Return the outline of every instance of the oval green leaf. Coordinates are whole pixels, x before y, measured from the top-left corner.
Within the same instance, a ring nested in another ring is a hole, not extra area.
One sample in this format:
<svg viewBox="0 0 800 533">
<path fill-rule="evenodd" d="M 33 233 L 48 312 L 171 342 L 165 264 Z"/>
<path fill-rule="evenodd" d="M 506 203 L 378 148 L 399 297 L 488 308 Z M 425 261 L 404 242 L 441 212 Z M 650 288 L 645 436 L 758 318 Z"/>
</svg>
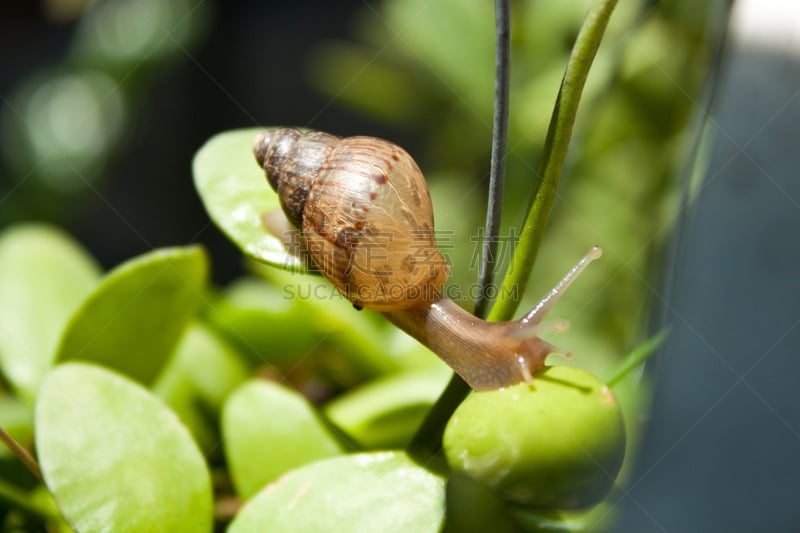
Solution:
<svg viewBox="0 0 800 533">
<path fill-rule="evenodd" d="M 267 363 L 285 371 L 319 369 L 326 379 L 347 387 L 354 382 L 359 382 L 397 370 L 410 359 L 406 354 L 392 354 L 389 330 L 368 313 L 359 313 L 330 285 L 321 278 L 286 272 L 270 267 L 261 267 L 267 281 L 244 278 L 232 284 L 208 312 L 208 318 L 221 333 L 244 354 L 249 355 L 255 364 Z"/>
<path fill-rule="evenodd" d="M 71 318 L 58 347 L 58 360 L 77 359 L 92 361 L 115 369 L 143 383 L 150 383 L 165 364 L 201 301 L 208 274 L 208 261 L 202 247 L 191 247 L 158 249 L 128 261 L 111 271 Z"/>
<path fill-rule="evenodd" d="M 421 533 L 440 531 L 444 517 L 445 493 L 444 480 L 418 465 L 403 452 L 378 452 L 343 456 L 316 462 L 291 472 L 261 491 L 246 504 L 229 528 L 229 533 L 261 533 L 265 531 L 290 531 L 294 533 L 316 533 L 321 531 L 403 533 L 411 531 Z"/>
<path fill-rule="evenodd" d="M 220 414 L 224 400 L 235 387 L 247 379 L 249 372 L 238 354 L 205 326 L 195 322 L 187 331 L 181 340 L 171 360 L 153 385 L 153 390 L 180 418 L 189 428 L 202 451 L 207 455 L 220 451 L 218 426 Z"/>
<path fill-rule="evenodd" d="M 230 397 L 224 406 L 222 424 L 226 454 L 232 478 L 238 494 L 245 500 L 287 471 L 314 461 L 344 453 L 341 444 L 326 426 L 311 404 L 299 393 L 277 384 L 260 380 L 253 380 L 239 387 Z"/>
<path fill-rule="evenodd" d="M 193 164 L 195 186 L 213 222 L 248 256 L 258 261 L 289 270 L 303 271 L 302 262 L 286 251 L 280 239 L 268 232 L 262 224 L 261 217 L 266 213 L 281 209 L 277 195 L 273 192 L 252 153 L 252 144 L 255 136 L 265 128 L 251 128 L 224 132 L 213 137 L 196 153 Z"/>
<path fill-rule="evenodd" d="M 59 338 L 70 316 L 96 285 L 100 277 L 100 271 L 93 259 L 71 238 L 56 228 L 38 224 L 26 224 L 12 227 L 0 235 L 0 359 L 4 375 L 21 398 L 32 404 L 42 377 L 53 363 Z"/>
<path fill-rule="evenodd" d="M 118 533 L 159 532 L 210 532 L 212 527 L 212 499 L 210 477 L 203 458 L 187 430 L 173 413 L 148 391 L 137 384 L 111 371 L 86 363 L 67 363 L 54 368 L 44 379 L 35 411 L 36 447 L 44 479 L 64 515 L 76 530 L 85 533 L 113 531 Z"/>
<path fill-rule="evenodd" d="M 432 405 L 444 389 L 452 374 L 448 372 L 411 372 L 398 374 L 372 381 L 362 386 L 347 392 L 325 405 L 324 413 L 329 419 L 363 447 L 371 449 L 381 449 L 404 448 L 409 442 Z"/>
</svg>

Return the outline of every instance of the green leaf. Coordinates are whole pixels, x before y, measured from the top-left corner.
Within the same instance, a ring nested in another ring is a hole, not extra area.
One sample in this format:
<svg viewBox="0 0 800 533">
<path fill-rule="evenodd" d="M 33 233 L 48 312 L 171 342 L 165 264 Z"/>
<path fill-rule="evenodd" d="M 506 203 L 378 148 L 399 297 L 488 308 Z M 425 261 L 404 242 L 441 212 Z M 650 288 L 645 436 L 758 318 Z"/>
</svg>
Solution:
<svg viewBox="0 0 800 533">
<path fill-rule="evenodd" d="M 630 374 L 633 370 L 641 365 L 651 357 L 661 346 L 668 336 L 670 331 L 670 327 L 664 327 L 657 333 L 644 341 L 639 345 L 622 360 L 612 374 L 606 381 L 607 385 L 612 388 Z"/>
<path fill-rule="evenodd" d="M 210 532 L 212 525 L 212 499 L 210 477 L 204 461 L 187 430 L 173 413 L 149 392 L 137 384 L 111 371 L 86 363 L 67 363 L 54 368 L 43 380 L 35 414 L 38 455 L 44 479 L 64 515 L 75 529 L 84 533 L 106 531 L 125 532 Z"/>
<path fill-rule="evenodd" d="M 287 293 L 285 288 L 253 278 L 242 278 L 232 283 L 208 311 L 208 318 L 219 332 L 255 365 L 268 363 L 280 366 L 294 367 L 300 358 L 305 358 L 320 342 L 321 337 L 309 323 L 314 321 L 313 311 L 306 301 Z M 298 276 L 298 284 L 303 280 Z"/>
<path fill-rule="evenodd" d="M 27 224 L 11 227 L 0 236 L 0 358 L 5 376 L 20 397 L 32 404 L 41 379 L 53 363 L 59 338 L 70 316 L 96 284 L 100 276 L 99 268 L 88 254 L 68 236 L 56 228 L 38 224 Z"/>
<path fill-rule="evenodd" d="M 213 137 L 196 153 L 193 164 L 195 186 L 213 222 L 248 256 L 258 261 L 289 270 L 304 270 L 302 263 L 286 251 L 280 239 L 269 233 L 262 224 L 261 216 L 266 213 L 281 209 L 277 195 L 271 189 L 262 170 L 254 159 L 251 146 L 255 136 L 265 128 L 253 128 L 224 132 Z"/>
<path fill-rule="evenodd" d="M 260 380 L 253 380 L 239 387 L 230 397 L 224 406 L 222 424 L 227 459 L 237 493 L 244 499 L 249 498 L 264 486 L 293 468 L 342 453 L 342 447 L 307 400 L 297 392 L 277 384 Z"/>
<path fill-rule="evenodd" d="M 373 449 L 402 448 L 406 446 L 428 411 L 441 393 L 452 374 L 448 372 L 415 372 L 403 373 L 372 381 L 360 387 L 343 394 L 327 404 L 324 411 L 328 418 L 363 447 Z"/>
<path fill-rule="evenodd" d="M 233 389 L 248 378 L 248 370 L 237 353 L 202 324 L 194 323 L 187 331 L 177 348 L 173 357 L 153 386 L 153 392 L 172 408 L 192 433 L 201 450 L 207 455 L 220 450 L 218 425 L 219 417 L 224 400 Z"/>
<path fill-rule="evenodd" d="M 144 383 L 152 381 L 167 361 L 189 321 L 199 305 L 208 274 L 207 258 L 202 248 L 193 246 L 184 248 L 167 248 L 155 250 L 123 263 L 108 274 L 72 317 L 65 331 L 58 349 L 57 360 L 78 359 L 96 362 L 120 371 Z"/>
<path fill-rule="evenodd" d="M 268 280 L 241 279 L 230 286 L 208 312 L 208 318 L 221 333 L 243 353 L 248 355 L 255 364 L 271 364 L 287 372 L 314 370 L 329 380 L 348 387 L 353 381 L 360 382 L 411 365 L 420 359 L 408 357 L 408 350 L 401 354 L 394 349 L 392 339 L 395 330 L 370 313 L 360 313 L 329 284 L 321 278 L 283 271 L 262 265 L 258 272 Z M 434 357 L 427 353 L 423 358 L 426 362 L 437 361 Z"/>
<path fill-rule="evenodd" d="M 293 471 L 260 492 L 246 504 L 229 528 L 229 533 L 260 533 L 266 531 L 291 531 L 295 533 L 333 531 L 342 533 L 379 531 L 383 533 L 402 532 L 431 533 L 440 531 L 444 517 L 444 480 L 418 465 L 403 452 L 377 452 L 343 456 L 316 462 L 300 469 Z"/>
</svg>

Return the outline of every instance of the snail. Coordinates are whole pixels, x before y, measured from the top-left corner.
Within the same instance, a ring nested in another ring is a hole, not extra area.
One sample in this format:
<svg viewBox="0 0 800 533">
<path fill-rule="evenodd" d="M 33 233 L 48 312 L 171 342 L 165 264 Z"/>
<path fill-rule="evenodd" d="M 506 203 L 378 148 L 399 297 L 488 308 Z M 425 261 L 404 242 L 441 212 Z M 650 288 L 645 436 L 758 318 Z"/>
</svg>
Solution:
<svg viewBox="0 0 800 533">
<path fill-rule="evenodd" d="M 304 254 L 354 307 L 376 310 L 435 353 L 475 390 L 494 390 L 532 379 L 531 374 L 544 367 L 547 355 L 560 351 L 538 336 L 545 332 L 566 330 L 566 320 L 545 324 L 541 321 L 550 308 L 591 261 L 601 256 L 601 248 L 593 247 L 537 305 L 517 321 L 488 322 L 475 317 L 442 294 L 451 268 L 436 246 L 431 201 L 423 174 L 411 156 L 401 147 L 382 139 L 361 136 L 340 138 L 326 133 L 285 128 L 261 132 L 253 142 L 253 152 L 280 201 L 286 220 L 300 230 L 300 246 Z M 280 223 L 266 221 L 272 232 L 280 236 Z"/>
</svg>

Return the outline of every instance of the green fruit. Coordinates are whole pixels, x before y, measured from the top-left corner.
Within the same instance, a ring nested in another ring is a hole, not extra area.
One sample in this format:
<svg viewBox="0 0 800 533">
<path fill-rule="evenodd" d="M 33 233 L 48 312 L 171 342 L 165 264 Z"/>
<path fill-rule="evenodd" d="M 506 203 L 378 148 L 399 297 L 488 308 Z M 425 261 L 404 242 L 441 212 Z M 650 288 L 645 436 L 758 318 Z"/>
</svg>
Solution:
<svg viewBox="0 0 800 533">
<path fill-rule="evenodd" d="M 625 430 L 621 410 L 609 387 L 585 371 L 574 367 L 555 366 L 536 374 L 532 385 L 524 383 L 498 390 L 472 393 L 457 409 L 446 426 L 443 441 L 447 461 L 453 470 L 463 472 L 491 486 L 506 500 L 536 509 L 579 509 L 589 507 L 601 501 L 613 485 L 622 463 L 625 449 Z"/>
</svg>

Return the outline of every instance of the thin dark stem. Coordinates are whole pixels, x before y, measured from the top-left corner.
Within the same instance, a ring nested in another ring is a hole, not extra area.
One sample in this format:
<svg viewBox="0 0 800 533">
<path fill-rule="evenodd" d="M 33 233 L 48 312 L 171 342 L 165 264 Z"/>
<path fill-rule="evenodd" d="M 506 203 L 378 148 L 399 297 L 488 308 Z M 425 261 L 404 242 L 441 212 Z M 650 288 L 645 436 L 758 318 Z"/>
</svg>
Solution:
<svg viewBox="0 0 800 533">
<path fill-rule="evenodd" d="M 494 278 L 496 263 L 495 261 L 501 217 L 507 145 L 510 63 L 510 0 L 496 0 L 495 5 L 496 25 L 496 59 L 493 134 L 488 205 L 483 244 L 483 253 L 479 276 L 479 290 L 474 312 L 476 316 L 483 318 L 487 313 L 489 302 L 487 291 Z M 414 456 L 423 460 L 439 453 L 445 425 L 456 408 L 469 393 L 470 388 L 458 375 L 454 374 L 443 393 L 431 409 L 415 435 L 409 447 L 409 452 Z"/>
<path fill-rule="evenodd" d="M 499 292 L 501 296 L 492 308 L 489 319 L 495 321 L 511 319 L 519 305 L 519 299 L 525 292 L 544 234 L 545 227 L 555 199 L 582 93 L 592 63 L 617 0 L 595 0 L 589 10 L 574 44 L 555 104 L 537 173 L 538 179 L 516 248 Z"/>
<path fill-rule="evenodd" d="M 424 464 L 427 464 L 429 459 L 435 456 L 441 451 L 444 429 L 448 421 L 457 407 L 461 403 L 471 390 L 464 380 L 460 378 L 457 374 L 453 374 L 452 378 L 423 421 L 408 447 L 408 451 L 410 455 Z"/>
<path fill-rule="evenodd" d="M 37 479 L 42 480 L 42 476 L 38 464 L 31 454 L 12 436 L 7 432 L 4 428 L 0 427 L 0 439 L 34 475 Z"/>
<path fill-rule="evenodd" d="M 488 290 L 495 276 L 496 256 L 501 221 L 506 159 L 509 107 L 510 63 L 510 11 L 509 0 L 495 0 L 496 26 L 495 90 L 494 101 L 493 137 L 491 157 L 490 180 L 481 264 L 479 274 L 479 289 L 473 314 L 484 319 L 490 303 Z"/>
</svg>

